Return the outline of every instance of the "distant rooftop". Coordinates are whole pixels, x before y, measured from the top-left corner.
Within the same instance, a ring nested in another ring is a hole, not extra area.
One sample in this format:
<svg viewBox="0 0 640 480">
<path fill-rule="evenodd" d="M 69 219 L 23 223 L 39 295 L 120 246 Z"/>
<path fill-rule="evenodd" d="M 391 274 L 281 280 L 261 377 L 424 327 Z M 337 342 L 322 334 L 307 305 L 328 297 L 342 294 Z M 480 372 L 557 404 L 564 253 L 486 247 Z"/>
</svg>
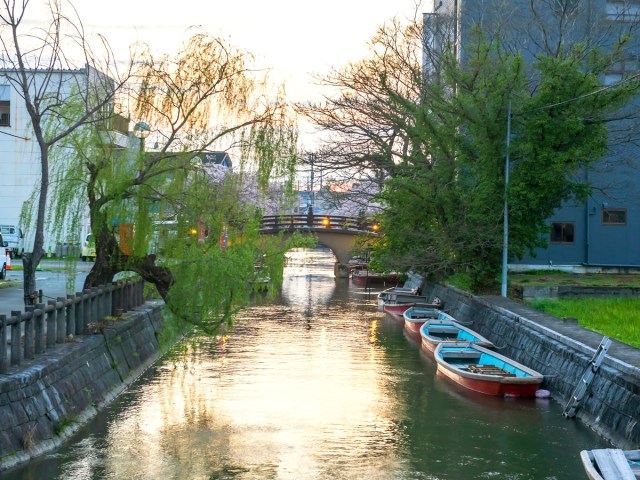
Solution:
<svg viewBox="0 0 640 480">
<path fill-rule="evenodd" d="M 227 152 L 221 151 L 213 151 L 211 152 L 203 152 L 199 155 L 204 165 L 220 165 L 228 168 L 232 168 L 232 162 L 230 157 Z"/>
</svg>

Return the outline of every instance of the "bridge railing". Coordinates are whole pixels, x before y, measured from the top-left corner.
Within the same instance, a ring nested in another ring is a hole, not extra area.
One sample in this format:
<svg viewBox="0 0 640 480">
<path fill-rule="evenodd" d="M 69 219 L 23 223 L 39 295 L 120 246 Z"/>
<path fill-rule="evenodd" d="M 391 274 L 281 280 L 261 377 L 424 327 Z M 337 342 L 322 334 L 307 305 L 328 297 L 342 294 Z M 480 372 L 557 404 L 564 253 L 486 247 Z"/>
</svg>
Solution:
<svg viewBox="0 0 640 480">
<path fill-rule="evenodd" d="M 376 233 L 378 230 L 378 224 L 356 217 L 330 215 L 310 214 L 292 214 L 290 215 L 279 215 L 263 216 L 261 223 L 260 230 L 265 231 L 298 230 L 302 230 L 311 228 L 316 229 L 334 229 L 347 230 L 357 232 L 367 232 Z"/>
</svg>

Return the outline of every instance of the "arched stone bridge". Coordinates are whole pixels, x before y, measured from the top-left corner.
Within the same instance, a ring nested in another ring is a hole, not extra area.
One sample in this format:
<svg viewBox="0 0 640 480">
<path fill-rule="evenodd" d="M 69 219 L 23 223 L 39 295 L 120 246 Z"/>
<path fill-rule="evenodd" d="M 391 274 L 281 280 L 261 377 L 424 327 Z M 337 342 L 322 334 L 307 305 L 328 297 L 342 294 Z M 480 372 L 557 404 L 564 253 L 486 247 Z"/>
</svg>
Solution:
<svg viewBox="0 0 640 480">
<path fill-rule="evenodd" d="M 263 216 L 260 228 L 261 234 L 277 234 L 281 232 L 291 233 L 295 231 L 303 233 L 313 233 L 320 243 L 330 248 L 337 259 L 335 271 L 337 277 L 349 276 L 348 262 L 351 257 L 358 237 L 365 235 L 379 235 L 379 224 L 356 217 L 337 216 L 313 214 L 303 215 L 281 215 Z"/>
</svg>

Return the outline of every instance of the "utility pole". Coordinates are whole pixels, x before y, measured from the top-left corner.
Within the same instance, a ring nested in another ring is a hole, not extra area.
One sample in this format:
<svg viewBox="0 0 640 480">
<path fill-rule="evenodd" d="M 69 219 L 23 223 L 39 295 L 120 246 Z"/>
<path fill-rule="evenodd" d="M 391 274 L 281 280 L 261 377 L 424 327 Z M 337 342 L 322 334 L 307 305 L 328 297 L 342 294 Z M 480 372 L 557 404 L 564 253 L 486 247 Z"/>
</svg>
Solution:
<svg viewBox="0 0 640 480">
<path fill-rule="evenodd" d="M 314 209 L 314 176 L 314 166 L 315 154 L 310 154 L 310 165 L 311 169 L 310 178 L 310 196 L 311 208 Z"/>
<path fill-rule="evenodd" d="M 508 254 L 508 188 L 509 180 L 510 158 L 510 151 L 511 123 L 511 99 L 508 103 L 507 122 L 506 153 L 504 197 L 504 204 L 503 241 L 502 275 L 501 295 L 507 298 L 507 276 Z"/>
</svg>

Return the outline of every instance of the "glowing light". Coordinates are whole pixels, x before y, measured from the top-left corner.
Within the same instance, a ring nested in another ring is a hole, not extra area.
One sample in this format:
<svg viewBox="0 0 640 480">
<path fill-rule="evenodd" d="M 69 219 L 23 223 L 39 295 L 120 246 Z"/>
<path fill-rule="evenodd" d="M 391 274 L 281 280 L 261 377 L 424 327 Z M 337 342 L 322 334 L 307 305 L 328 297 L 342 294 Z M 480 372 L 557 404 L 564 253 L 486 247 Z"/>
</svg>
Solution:
<svg viewBox="0 0 640 480">
<path fill-rule="evenodd" d="M 322 225 L 325 227 L 329 227 L 330 225 L 330 217 L 324 217 L 322 220 Z"/>
<path fill-rule="evenodd" d="M 380 225 L 378 223 L 374 223 L 372 226 L 373 233 L 374 232 L 378 232 L 380 229 Z"/>
</svg>

